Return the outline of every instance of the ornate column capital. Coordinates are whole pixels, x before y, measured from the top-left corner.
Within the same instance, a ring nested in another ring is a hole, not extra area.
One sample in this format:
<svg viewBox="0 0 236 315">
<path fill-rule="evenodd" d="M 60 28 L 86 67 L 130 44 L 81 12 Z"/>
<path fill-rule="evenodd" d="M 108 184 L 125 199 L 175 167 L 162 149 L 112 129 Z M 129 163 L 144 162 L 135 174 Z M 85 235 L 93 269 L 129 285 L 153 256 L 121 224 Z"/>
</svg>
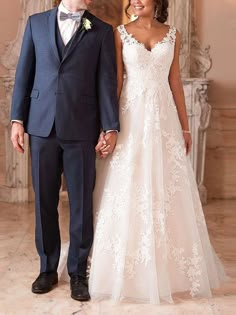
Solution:
<svg viewBox="0 0 236 315">
<path fill-rule="evenodd" d="M 210 44 L 206 47 L 202 47 L 202 46 L 197 35 L 197 29 L 195 20 L 195 16 L 193 14 L 192 19 L 191 40 L 191 50 L 190 71 L 190 75 L 193 77 L 202 78 L 206 78 L 207 73 L 209 72 L 212 66 L 212 60 L 210 54 Z"/>
<path fill-rule="evenodd" d="M 190 67 L 191 45 L 191 30 L 192 4 L 192 0 L 172 0 L 170 1 L 169 14 L 168 23 L 174 26 L 178 29 L 181 34 L 181 39 L 180 62 L 180 66 L 182 77 L 186 78 L 190 76 Z"/>
<path fill-rule="evenodd" d="M 205 78 L 207 73 L 211 69 L 212 61 L 210 55 L 210 46 L 203 48 L 201 45 L 197 35 L 194 10 L 194 1 L 190 0 L 173 0 L 170 1 L 169 16 L 168 23 L 175 26 L 179 30 L 181 34 L 180 64 L 181 72 L 183 78 L 195 77 L 200 78 Z"/>
</svg>

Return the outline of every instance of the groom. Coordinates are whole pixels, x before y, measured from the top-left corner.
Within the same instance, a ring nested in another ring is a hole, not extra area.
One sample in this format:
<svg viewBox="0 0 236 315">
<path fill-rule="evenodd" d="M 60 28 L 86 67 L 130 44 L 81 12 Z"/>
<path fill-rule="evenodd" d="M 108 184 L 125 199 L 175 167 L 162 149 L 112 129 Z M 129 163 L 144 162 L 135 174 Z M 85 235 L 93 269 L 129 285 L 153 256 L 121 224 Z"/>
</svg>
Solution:
<svg viewBox="0 0 236 315">
<path fill-rule="evenodd" d="M 95 178 L 95 149 L 101 129 L 105 134 L 104 142 L 111 153 L 114 149 L 119 129 L 115 53 L 112 27 L 89 13 L 86 9 L 91 0 L 63 0 L 58 7 L 49 11 L 31 16 L 28 21 L 25 32 L 19 62 L 17 67 L 11 114 L 12 126 L 12 134 L 11 138 L 15 149 L 20 152 L 24 153 L 24 132 L 29 133 L 32 165 L 32 173 L 35 196 L 36 220 L 36 245 L 40 260 L 40 274 L 32 285 L 32 293 L 47 293 L 58 283 L 57 269 L 60 255 L 60 234 L 58 220 L 58 205 L 62 171 L 65 176 L 67 185 L 70 207 L 70 244 L 68 258 L 68 270 L 71 280 L 71 297 L 80 301 L 85 301 L 90 298 L 86 276 L 87 260 L 93 241 L 93 229 L 92 196 Z"/>
</svg>

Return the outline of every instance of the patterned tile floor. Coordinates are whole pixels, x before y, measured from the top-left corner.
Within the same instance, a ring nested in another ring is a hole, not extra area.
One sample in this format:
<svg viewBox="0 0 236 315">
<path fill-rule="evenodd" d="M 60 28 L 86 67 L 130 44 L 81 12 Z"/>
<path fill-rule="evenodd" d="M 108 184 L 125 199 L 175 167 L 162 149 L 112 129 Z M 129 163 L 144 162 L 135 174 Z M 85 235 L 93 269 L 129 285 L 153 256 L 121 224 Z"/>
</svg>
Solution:
<svg viewBox="0 0 236 315">
<path fill-rule="evenodd" d="M 236 314 L 236 201 L 227 200 L 229 201 L 211 201 L 204 209 L 208 227 L 212 243 L 224 263 L 227 273 L 230 278 L 229 282 L 223 287 L 221 292 L 215 292 L 212 299 L 191 300 L 180 296 L 175 298 L 175 304 L 172 305 L 164 304 L 160 306 L 131 304 L 115 304 L 109 301 L 82 303 L 76 302 L 70 298 L 69 284 L 61 281 L 56 289 L 45 295 L 33 295 L 30 290 L 32 281 L 37 277 L 38 265 L 38 259 L 34 244 L 34 212 L 32 204 L 26 205 L 21 205 L 0 203 L 0 315 L 104 315 L 232 315 Z M 60 203 L 61 224 L 62 236 L 63 241 L 67 241 L 68 237 L 67 226 L 68 228 L 68 204 L 66 200 Z"/>
</svg>

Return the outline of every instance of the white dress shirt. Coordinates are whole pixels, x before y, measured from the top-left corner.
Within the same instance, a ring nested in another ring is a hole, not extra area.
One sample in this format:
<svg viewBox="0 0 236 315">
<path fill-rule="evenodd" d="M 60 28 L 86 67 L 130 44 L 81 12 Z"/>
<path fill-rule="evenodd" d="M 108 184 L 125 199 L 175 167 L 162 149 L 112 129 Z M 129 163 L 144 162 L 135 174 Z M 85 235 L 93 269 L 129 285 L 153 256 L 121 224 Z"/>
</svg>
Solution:
<svg viewBox="0 0 236 315">
<path fill-rule="evenodd" d="M 64 6 L 62 2 L 61 2 L 58 8 L 57 18 L 58 24 L 58 25 L 62 39 L 65 45 L 67 45 L 67 44 L 70 40 L 80 25 L 78 22 L 71 20 L 73 19 L 69 19 L 63 20 L 65 21 L 60 20 L 60 13 L 62 12 L 67 14 L 70 13 L 74 13 L 76 12 L 71 12 Z M 81 17 L 82 17 L 85 11 L 86 10 L 82 10 L 80 11 Z"/>
</svg>

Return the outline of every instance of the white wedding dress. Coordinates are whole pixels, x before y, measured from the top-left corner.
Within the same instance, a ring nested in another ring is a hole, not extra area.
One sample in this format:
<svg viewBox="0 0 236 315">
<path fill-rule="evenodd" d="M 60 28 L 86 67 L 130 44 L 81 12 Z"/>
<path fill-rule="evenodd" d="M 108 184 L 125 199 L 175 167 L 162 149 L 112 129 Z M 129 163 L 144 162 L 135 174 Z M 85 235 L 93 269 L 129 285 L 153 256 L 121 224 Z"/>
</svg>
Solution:
<svg viewBox="0 0 236 315">
<path fill-rule="evenodd" d="M 95 236 L 93 248 L 89 282 L 90 295 L 93 299 L 102 298 L 159 304 L 161 300 L 172 302 L 172 294 L 176 292 L 188 292 L 191 297 L 211 297 L 211 288 L 217 288 L 225 276 L 223 268 L 210 243 L 203 212 L 190 160 L 186 155 L 182 131 L 172 93 L 169 86 L 168 77 L 174 54 L 176 29 L 172 26 L 163 40 L 157 43 L 151 51 L 147 50 L 143 44 L 138 42 L 122 25 L 118 27 L 123 45 L 123 56 L 126 74 L 120 100 L 120 116 L 121 130 L 116 148 L 112 156 L 105 160 L 99 160 L 97 167 L 97 178 L 94 196 L 95 224 Z"/>
</svg>

